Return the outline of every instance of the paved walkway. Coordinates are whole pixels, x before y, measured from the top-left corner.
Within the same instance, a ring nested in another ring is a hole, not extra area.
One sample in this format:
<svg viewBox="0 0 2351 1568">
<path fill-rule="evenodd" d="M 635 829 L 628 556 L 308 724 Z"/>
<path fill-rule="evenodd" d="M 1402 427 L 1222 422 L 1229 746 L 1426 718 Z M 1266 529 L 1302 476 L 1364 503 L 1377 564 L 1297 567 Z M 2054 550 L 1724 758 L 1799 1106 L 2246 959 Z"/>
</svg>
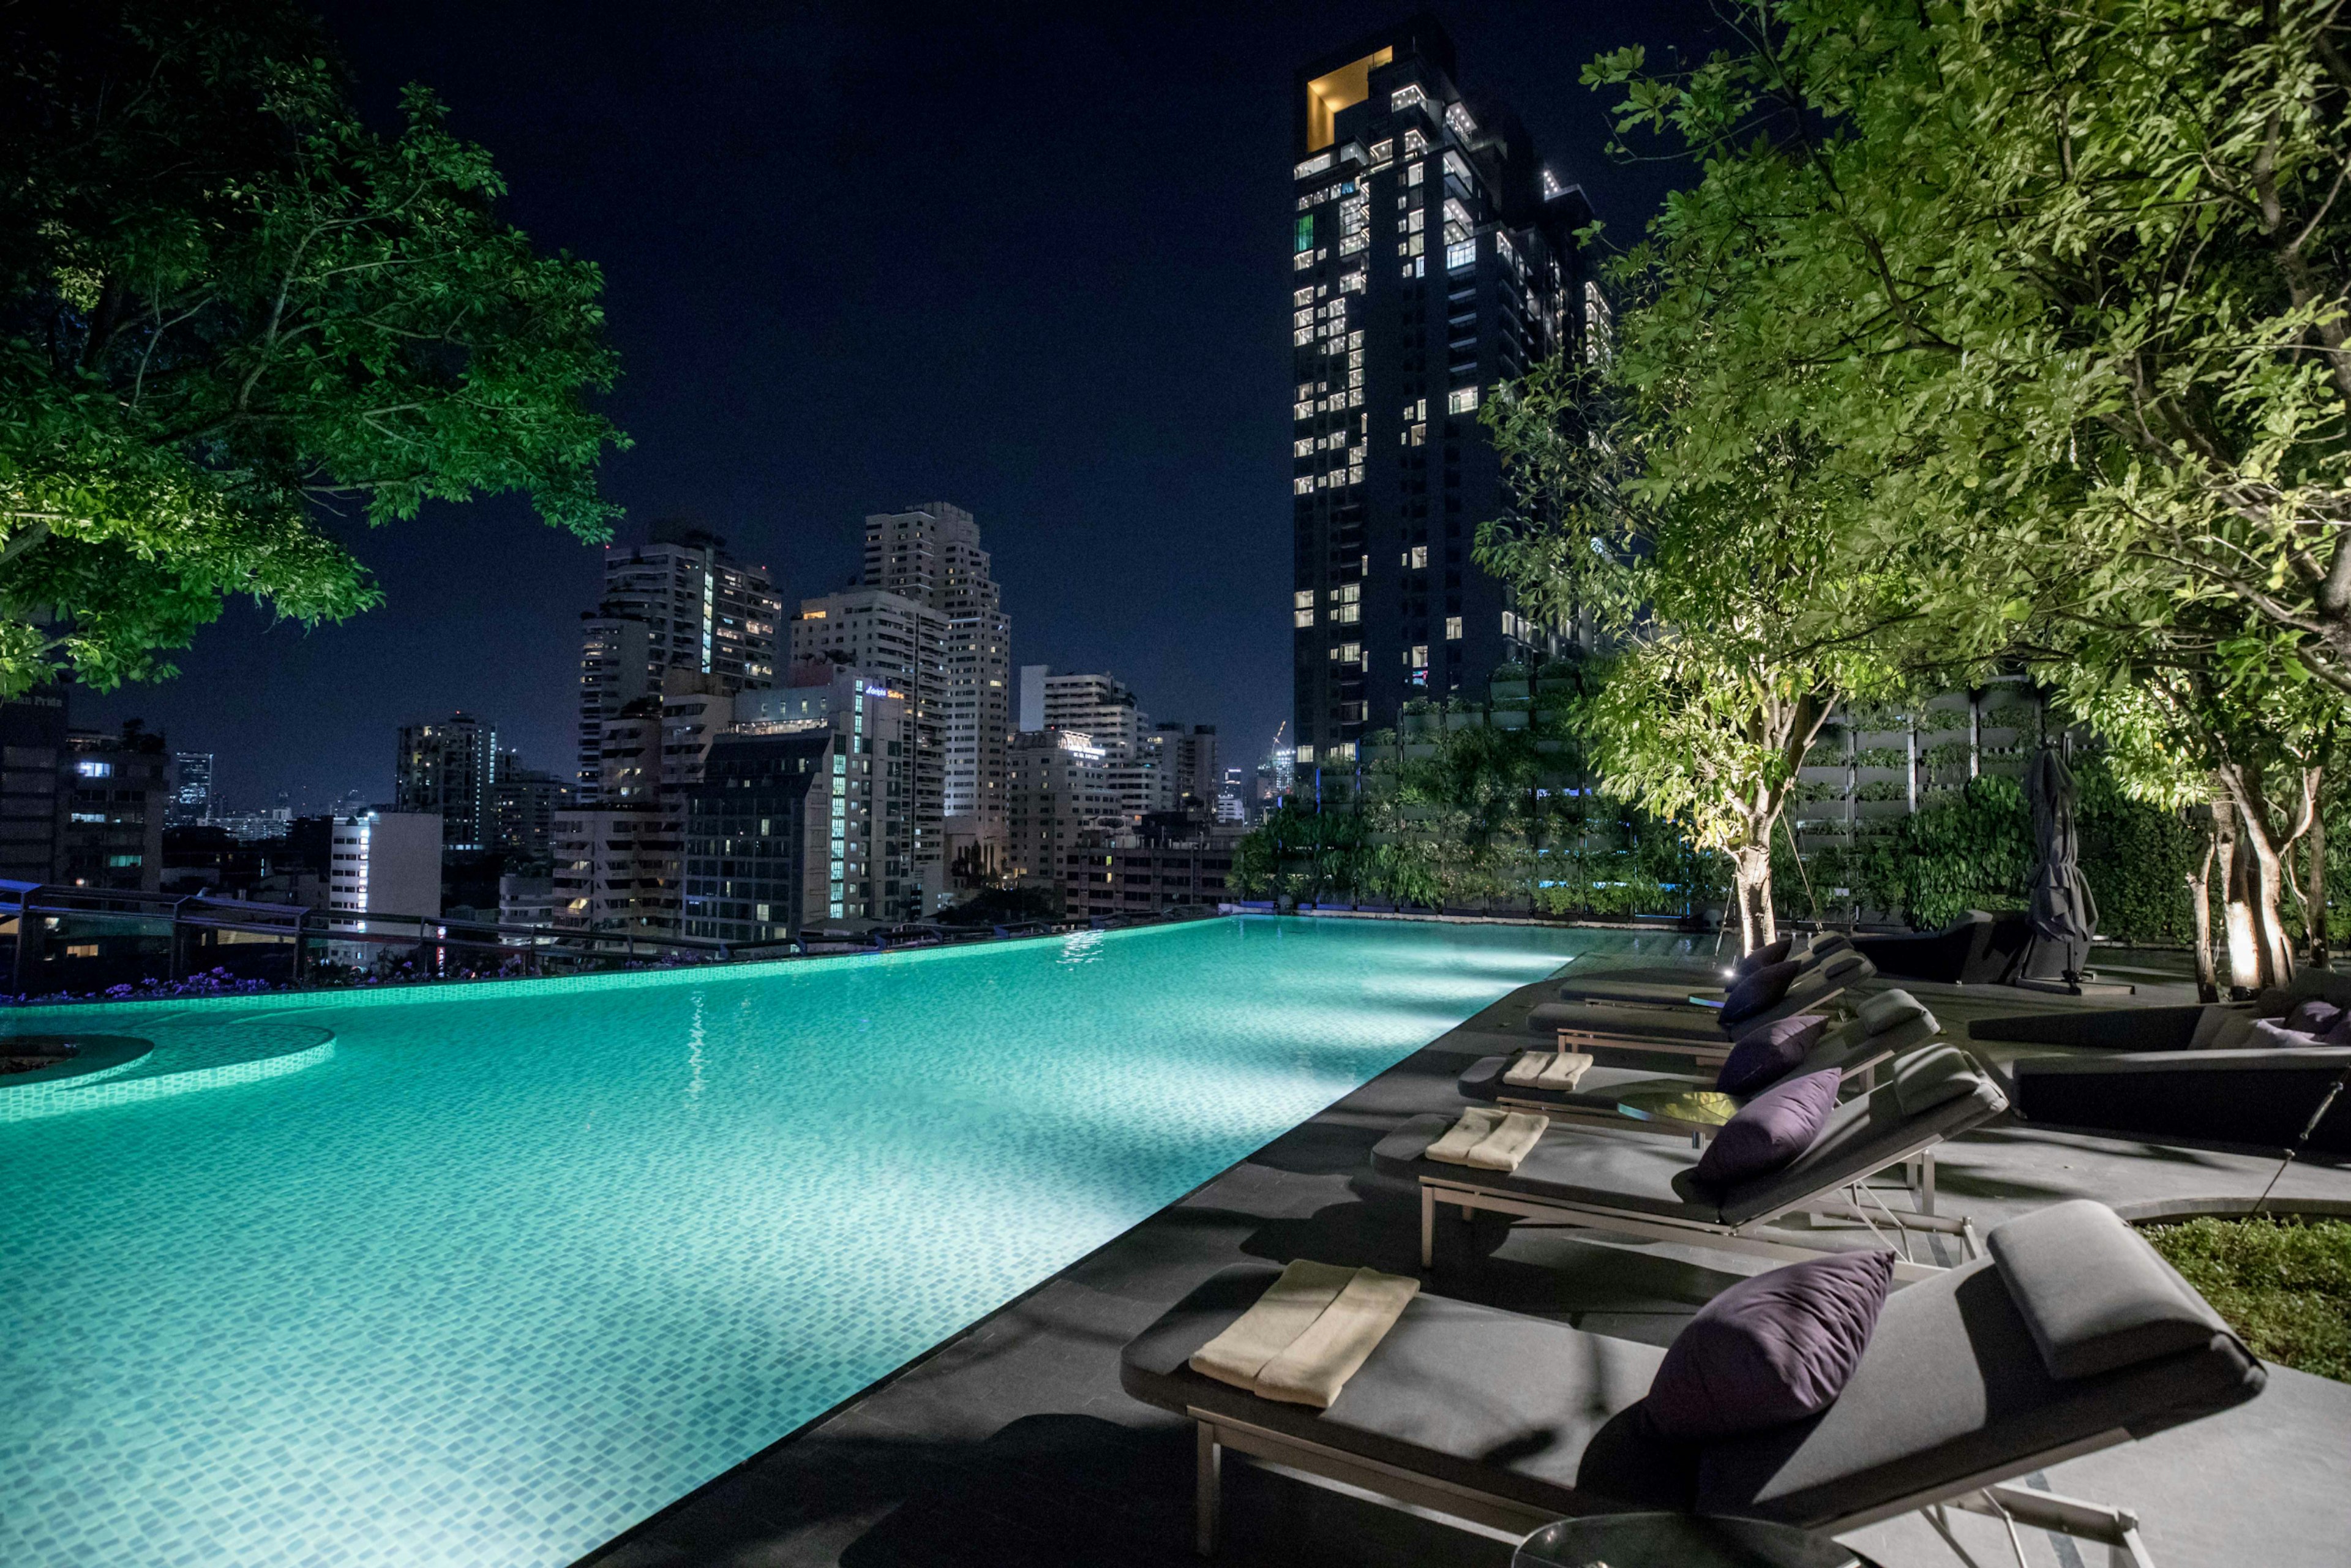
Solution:
<svg viewBox="0 0 2351 1568">
<path fill-rule="evenodd" d="M 1415 1271 L 1418 1218 L 1412 1194 L 1388 1189 L 1367 1171 L 1369 1147 L 1407 1115 L 1460 1106 L 1451 1082 L 1467 1061 L 1523 1042 L 1525 1013 L 1553 992 L 1550 982 L 1520 989 L 936 1351 L 930 1357 L 592 1554 L 582 1568 L 940 1564 L 1189 1564 L 1192 1447 L 1188 1427 L 1126 1397 L 1116 1383 L 1119 1347 L 1210 1272 L 1238 1260 L 1304 1258 Z M 2163 1568 L 2337 1568 L 2351 1558 L 2351 1387 L 2276 1368 L 2262 1397 L 2225 1415 L 2052 1469 L 2034 1484 L 2140 1511 L 2149 1552 Z M 1669 1245 L 1614 1245 L 1485 1222 L 1441 1224 L 1433 1290 L 1660 1344 L 1750 1262 Z M 1941 1158 L 1942 1209 L 1971 1212 L 1982 1226 L 2066 1197 L 2116 1202 L 2258 1194 L 2277 1161 L 2066 1134 L 2006 1124 L 1962 1140 Z M 1508 1563 L 1504 1543 L 1451 1526 L 1238 1464 L 1228 1467 L 1225 1564 L 1489 1565 Z M 1977 1019 L 2085 1004 L 1994 988 L 1912 986 L 1957 1038 Z M 1915 1515 L 1856 1532 L 1850 1542 L 1889 1568 L 1950 1568 L 1963 1561 Z M 1996 1521 L 1953 1514 L 1957 1541 L 1984 1568 L 2014 1561 Z M 2351 1170 L 2321 1166 L 2291 1170 L 2280 1195 L 2351 1199 Z M 2125 976 L 2119 957 L 2106 971 L 2138 984 L 2141 1002 L 2193 999 L 2159 959 Z M 2026 1531 L 2031 1568 L 2081 1568 L 2100 1552 Z M 1625 1158 L 1657 1149 L 1659 1140 L 1625 1134 Z"/>
</svg>

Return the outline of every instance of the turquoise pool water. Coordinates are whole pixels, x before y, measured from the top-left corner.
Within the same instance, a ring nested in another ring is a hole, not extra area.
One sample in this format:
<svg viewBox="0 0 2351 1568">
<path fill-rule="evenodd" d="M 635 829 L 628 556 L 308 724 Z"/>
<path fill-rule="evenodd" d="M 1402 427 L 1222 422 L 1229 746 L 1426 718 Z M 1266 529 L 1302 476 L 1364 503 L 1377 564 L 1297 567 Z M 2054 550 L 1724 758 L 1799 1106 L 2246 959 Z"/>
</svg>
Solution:
<svg viewBox="0 0 2351 1568">
<path fill-rule="evenodd" d="M 943 952 L 564 982 L 15 1014 L 0 1025 L 21 1034 L 70 1027 L 154 1040 L 152 1053 L 78 1083 L 0 1088 L 0 1564 L 563 1564 L 745 1458 L 1172 1200 L 1512 988 L 1547 975 L 1591 938 L 1526 928 L 1249 918 Z"/>
</svg>

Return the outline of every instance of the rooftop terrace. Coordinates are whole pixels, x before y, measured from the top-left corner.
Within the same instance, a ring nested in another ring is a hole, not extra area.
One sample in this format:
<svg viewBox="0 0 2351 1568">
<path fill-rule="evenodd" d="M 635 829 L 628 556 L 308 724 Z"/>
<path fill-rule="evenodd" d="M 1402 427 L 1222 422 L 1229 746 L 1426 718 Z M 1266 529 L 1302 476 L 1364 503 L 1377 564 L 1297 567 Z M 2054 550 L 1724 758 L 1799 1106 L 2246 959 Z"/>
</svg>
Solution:
<svg viewBox="0 0 2351 1568">
<path fill-rule="evenodd" d="M 1127 1397 L 1117 1381 L 1120 1347 L 1207 1276 L 1236 1261 L 1305 1259 L 1417 1273 L 1416 1198 L 1369 1171 L 1370 1147 L 1412 1114 L 1462 1108 L 1454 1078 L 1468 1061 L 1524 1042 L 1527 1011 L 1556 992 L 1548 980 L 1520 988 L 906 1368 L 592 1553 L 582 1568 L 832 1564 L 1191 1563 L 1193 1439 L 1188 1426 Z M 2351 1453 L 2351 1386 L 2273 1366 L 2266 1391 L 2249 1406 L 2029 1476 L 2027 1484 L 2137 1511 L 2149 1555 L 2166 1567 L 2328 1568 L 2342 1562 L 2351 1521 L 2343 1456 Z M 1662 1346 L 1701 1304 L 1754 1264 L 1678 1246 L 1583 1239 L 1484 1218 L 1440 1224 L 1432 1291 Z M 1988 1225 L 2071 1197 L 2126 1207 L 2180 1199 L 2254 1197 L 2277 1169 L 2277 1159 L 2052 1132 L 2002 1120 L 1945 1148 L 1939 1161 L 1943 1206 Z M 1225 1563 L 1504 1564 L 1510 1553 L 1502 1541 L 1250 1466 L 1227 1469 Z M 1848 1542 L 1890 1568 L 1925 1568 L 2014 1561 L 1997 1521 L 1954 1513 L 1948 1544 L 1917 1514 L 1856 1531 Z M 2007 990 L 1906 983 L 1962 1042 L 1976 1019 L 2095 1005 Z M 2351 1200 L 2351 1170 L 2306 1163 L 2287 1171 L 2274 1201 Z M 2027 1529 L 2022 1546 L 2032 1568 L 2078 1568 L 2092 1549 Z M 2193 1000 L 2172 969 L 2131 970 L 2139 1004 Z M 1973 1046 L 1994 1065 L 2048 1047 Z M 1711 956 L 1687 956 L 1695 981 L 1711 976 Z"/>
</svg>

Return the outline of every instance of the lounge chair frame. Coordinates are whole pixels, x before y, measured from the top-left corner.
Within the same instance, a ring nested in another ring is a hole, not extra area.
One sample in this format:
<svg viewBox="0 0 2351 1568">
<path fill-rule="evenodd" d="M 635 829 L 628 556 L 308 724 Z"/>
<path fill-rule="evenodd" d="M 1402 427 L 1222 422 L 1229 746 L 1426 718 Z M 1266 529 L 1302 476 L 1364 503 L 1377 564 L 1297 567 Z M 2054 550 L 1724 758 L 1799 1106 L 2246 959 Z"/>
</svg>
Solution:
<svg viewBox="0 0 2351 1568">
<path fill-rule="evenodd" d="M 1541 1114 L 1552 1122 L 1650 1135 L 1684 1136 L 1679 1128 L 1645 1122 L 1611 1111 L 1584 1106 L 1573 1106 L 1514 1096 L 1507 1084 L 1491 1102 L 1502 1109 Z M 1889 1048 L 1856 1062 L 1844 1072 L 1840 1093 L 1866 1094 L 1876 1087 L 1876 1069 L 1896 1053 Z M 1713 1129 L 1689 1135 L 1694 1147 L 1710 1139 Z M 1694 1088 L 1699 1075 L 1691 1074 Z"/>
<path fill-rule="evenodd" d="M 1613 1230 L 1761 1257 L 1781 1263 L 1807 1260 L 1825 1249 L 1759 1234 L 1772 1220 L 1794 1213 L 1857 1222 L 1877 1235 L 1882 1222 L 1896 1232 L 1895 1277 L 1907 1281 L 1930 1278 L 1943 1268 L 1914 1260 L 1908 1254 L 1908 1233 L 1916 1231 L 1959 1237 L 1967 1259 L 1981 1255 L 1980 1241 L 1970 1218 L 1935 1216 L 1934 1148 L 1942 1139 L 1937 1133 L 1898 1151 L 1874 1170 L 1824 1189 L 1800 1195 L 1735 1225 L 1484 1186 L 1471 1176 L 1420 1174 L 1422 1269 L 1434 1268 L 1436 1214 L 1439 1205 L 1458 1206 L 1466 1221 L 1480 1209 L 1572 1228 Z M 1905 1167 L 1905 1186 L 1913 1194 L 1917 1211 L 1905 1214 L 1876 1199 L 1872 1215 L 1870 1177 L 1897 1166 Z M 1842 1201 L 1825 1196 L 1839 1189 L 1849 1195 Z"/>
<path fill-rule="evenodd" d="M 1391 1504 L 1439 1514 L 1499 1533 L 1521 1537 L 1559 1517 L 1556 1512 L 1255 1426 L 1194 1406 L 1186 1406 L 1196 1428 L 1196 1554 L 1214 1556 L 1221 1532 L 1222 1455 L 1228 1449 L 1276 1469 L 1343 1486 Z M 1834 1536 L 1912 1512 L 1920 1512 L 1948 1542 L 1951 1534 L 1939 1515 L 1944 1507 L 1955 1507 L 2018 1523 L 2109 1547 L 2108 1568 L 2155 1568 L 2138 1535 L 2139 1520 L 2131 1511 L 2007 1483 L 2016 1477 L 2132 1440 L 2129 1431 L 2116 1427 L 1975 1474 L 1959 1482 L 1931 1487 L 1818 1527 L 1818 1533 Z"/>
</svg>

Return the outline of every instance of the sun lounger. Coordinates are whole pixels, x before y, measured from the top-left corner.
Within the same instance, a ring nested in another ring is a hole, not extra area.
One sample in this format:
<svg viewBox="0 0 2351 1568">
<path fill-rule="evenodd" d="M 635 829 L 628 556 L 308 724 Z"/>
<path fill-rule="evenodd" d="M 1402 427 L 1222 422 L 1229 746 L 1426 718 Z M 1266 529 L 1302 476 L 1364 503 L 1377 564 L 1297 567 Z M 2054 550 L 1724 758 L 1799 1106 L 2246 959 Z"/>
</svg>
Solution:
<svg viewBox="0 0 2351 1568">
<path fill-rule="evenodd" d="M 1738 1040 L 1780 1019 L 1824 1010 L 1850 988 L 1875 977 L 1871 965 L 1853 953 L 1837 953 L 1815 969 L 1797 977 L 1777 1002 L 1725 1024 L 1722 1015 L 1710 1010 L 1562 1002 L 1541 1004 L 1531 1010 L 1526 1025 L 1531 1033 L 1557 1039 L 1560 1049 L 1591 1052 L 1610 1065 L 1656 1065 L 1669 1070 L 1718 1067 Z"/>
<path fill-rule="evenodd" d="M 1595 1065 L 1585 1070 L 1574 1089 L 1563 1091 L 1507 1083 L 1504 1079 L 1513 1056 L 1505 1054 L 1483 1058 L 1458 1075 L 1456 1087 L 1464 1099 L 1544 1113 L 1553 1119 L 1622 1130 L 1663 1131 L 1657 1124 L 1629 1120 L 1616 1109 L 1625 1095 L 1650 1092 L 1684 1092 L 1714 1088 L 1714 1074 L 1661 1075 L 1650 1070 Z M 1936 1039 L 1940 1028 L 1931 1012 L 1907 992 L 1896 988 L 1865 998 L 1851 1019 L 1825 1031 L 1787 1077 L 1836 1068 L 1844 1074 L 1848 1091 L 1866 1092 L 1875 1085 L 1876 1067 L 1890 1058 L 1917 1050 Z"/>
<path fill-rule="evenodd" d="M 1571 975 L 1558 988 L 1562 1001 L 1674 1006 L 1700 1001 L 1719 1003 L 1727 993 L 1727 967 L 1706 971 L 1687 964 L 1596 968 Z M 1823 933 L 1792 944 L 1788 956 L 1813 968 L 1825 963 L 1836 954 L 1851 950 L 1852 943 L 1841 933 Z"/>
<path fill-rule="evenodd" d="M 1854 946 L 1889 977 L 1952 984 L 1990 984 L 2009 980 L 2020 968 L 2032 937 L 2029 920 L 2021 914 L 1994 915 L 1970 910 L 1938 932 L 1854 937 Z"/>
<path fill-rule="evenodd" d="M 2351 1065 L 2351 1048 L 2313 1045 L 2303 1047 L 2144 1051 L 2018 1060 L 2010 1068 L 2019 1115 L 2034 1124 L 2146 1140 L 2283 1149 L 2298 1138 L 2329 1088 Z M 2311 1134 L 2310 1152 L 2351 1155 L 2351 1094 L 2340 1098 Z"/>
<path fill-rule="evenodd" d="M 1561 1517 L 1642 1508 L 1765 1519 L 1831 1535 L 1938 1504 L 1971 1508 L 2110 1547 L 2116 1563 L 2143 1566 L 2133 1513 L 2005 1482 L 2081 1455 L 2149 1436 L 2247 1402 L 2264 1386 L 2265 1370 L 2196 1292 L 2108 1208 L 2077 1200 L 2011 1220 L 1990 1233 L 1990 1254 L 1888 1297 L 1859 1363 L 1834 1402 L 1813 1417 L 1757 1433 L 1687 1445 L 1652 1436 L 1640 1406 L 1665 1353 L 1659 1348 L 1421 1291 L 1326 1411 L 1269 1401 L 1190 1371 L 1187 1358 L 1247 1311 L 1280 1273 L 1273 1265 L 1242 1265 L 1213 1275 L 1123 1349 L 1120 1382 L 1130 1396 L 1195 1423 L 1197 1551 L 1212 1554 L 1219 1531 L 1221 1457 L 1228 1450 L 1403 1504 L 1518 1534 Z"/>
<path fill-rule="evenodd" d="M 2252 1003 L 2215 1003 L 2046 1012 L 1981 1019 L 1970 1026 L 1972 1040 L 2129 1051 L 2230 1049 L 2250 1040 L 2252 1023 L 2261 1016 Z"/>
<path fill-rule="evenodd" d="M 1418 1184 L 1421 1199 L 1421 1262 L 1433 1267 L 1437 1207 L 1458 1206 L 1466 1219 L 1480 1209 L 1559 1225 L 1606 1229 L 1789 1260 L 1823 1249 L 1794 1232 L 1765 1229 L 1772 1220 L 1796 1212 L 1857 1222 L 1880 1234 L 1892 1230 L 1899 1278 L 1921 1278 L 1936 1270 L 1908 1257 L 1910 1232 L 1955 1235 L 1970 1255 L 1976 1250 L 1976 1233 L 1967 1218 L 1935 1215 L 1932 1152 L 1938 1145 L 1999 1114 L 2008 1104 L 1997 1083 L 1963 1051 L 1938 1044 L 1897 1060 L 1879 1088 L 1834 1106 L 1811 1145 L 1786 1168 L 1711 1197 L 1693 1181 L 1694 1152 L 1658 1141 L 1597 1138 L 1561 1132 L 1540 1142 L 1510 1174 L 1474 1171 L 1426 1160 L 1423 1152 L 1453 1124 L 1443 1113 L 1416 1116 L 1379 1142 L 1370 1156 L 1376 1172 Z M 1896 1211 L 1864 1184 L 1882 1171 L 1913 1166 L 1911 1212 Z"/>
</svg>

